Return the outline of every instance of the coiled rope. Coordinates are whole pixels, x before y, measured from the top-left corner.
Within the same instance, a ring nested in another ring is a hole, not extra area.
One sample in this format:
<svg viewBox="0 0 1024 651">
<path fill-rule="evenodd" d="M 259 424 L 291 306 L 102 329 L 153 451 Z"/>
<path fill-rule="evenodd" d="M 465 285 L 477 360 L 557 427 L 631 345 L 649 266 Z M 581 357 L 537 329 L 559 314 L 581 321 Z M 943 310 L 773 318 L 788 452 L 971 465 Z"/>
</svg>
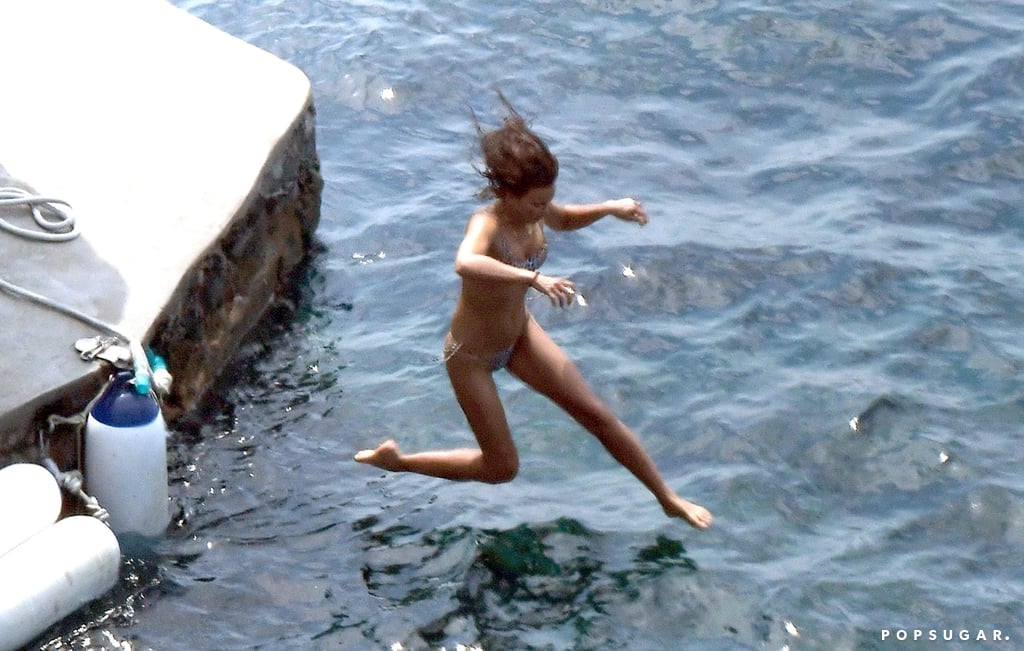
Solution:
<svg viewBox="0 0 1024 651">
<path fill-rule="evenodd" d="M 15 206 L 23 206 L 29 208 L 35 222 L 41 230 L 36 230 L 15 225 L 0 216 L 0 229 L 9 233 L 32 241 L 47 242 L 66 242 L 77 238 L 80 234 L 76 221 L 70 210 L 70 205 L 64 200 L 40 196 L 21 188 L 9 186 L 0 188 L 0 207 Z M 118 337 L 127 342 L 129 338 L 112 326 L 66 305 L 57 302 L 8 281 L 0 276 L 0 288 L 16 296 L 63 313 L 107 334 Z M 57 217 L 47 216 L 48 213 Z"/>
<path fill-rule="evenodd" d="M 66 242 L 77 238 L 80 234 L 76 221 L 70 210 L 70 204 L 63 200 L 41 196 L 21 188 L 10 186 L 0 187 L 0 207 L 11 206 L 21 206 L 28 207 L 39 230 L 17 226 L 0 217 L 0 229 L 28 240 L 43 242 Z M 141 342 L 123 333 L 113 326 L 71 307 L 21 287 L 0 277 L 0 288 L 11 294 L 64 314 L 108 334 L 119 338 L 129 344 L 140 394 L 149 390 L 151 370 Z"/>
<path fill-rule="evenodd" d="M 0 187 L 0 206 L 24 206 L 29 208 L 35 222 L 40 230 L 31 229 L 18 226 L 0 217 L 0 229 L 27 239 L 39 241 L 58 242 L 68 241 L 78 237 L 80 233 L 75 219 L 70 210 L 70 205 L 63 200 L 39 196 L 20 187 Z"/>
</svg>

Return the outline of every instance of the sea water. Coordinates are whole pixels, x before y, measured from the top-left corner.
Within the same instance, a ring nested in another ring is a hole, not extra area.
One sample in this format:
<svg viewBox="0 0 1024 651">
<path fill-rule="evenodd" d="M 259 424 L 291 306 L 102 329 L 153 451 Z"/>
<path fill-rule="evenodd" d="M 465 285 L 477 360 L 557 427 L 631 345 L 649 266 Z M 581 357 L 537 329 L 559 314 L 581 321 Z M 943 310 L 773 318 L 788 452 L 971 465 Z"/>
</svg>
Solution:
<svg viewBox="0 0 1024 651">
<path fill-rule="evenodd" d="M 170 490 L 178 511 L 172 533 L 150 558 L 128 558 L 117 590 L 44 637 L 44 649 L 761 649 L 1020 648 L 1024 643 L 1024 472 L 1021 318 L 1024 314 L 1024 8 L 1014 0 L 959 2 L 638 0 L 478 1 L 175 0 L 185 10 L 300 67 L 313 82 L 324 189 L 319 248 L 303 281 L 294 316 L 253 336 L 218 389 L 203 423 L 172 434 Z M 496 488 L 385 473 L 351 462 L 353 452 L 393 436 L 410 450 L 472 443 L 438 358 L 457 290 L 452 257 L 480 187 L 471 110 L 489 127 L 500 119 L 501 90 L 549 143 L 561 162 L 557 201 L 580 202 L 635 195 L 652 218 L 647 228 L 606 219 L 583 231 L 551 234 L 547 273 L 573 278 L 588 303 L 561 310 L 532 299 L 529 308 L 620 416 L 635 429 L 674 488 L 714 511 L 715 525 L 703 534 L 665 517 L 650 496 L 575 423 L 505 374 L 497 376 L 523 463 L 517 481 Z"/>
</svg>

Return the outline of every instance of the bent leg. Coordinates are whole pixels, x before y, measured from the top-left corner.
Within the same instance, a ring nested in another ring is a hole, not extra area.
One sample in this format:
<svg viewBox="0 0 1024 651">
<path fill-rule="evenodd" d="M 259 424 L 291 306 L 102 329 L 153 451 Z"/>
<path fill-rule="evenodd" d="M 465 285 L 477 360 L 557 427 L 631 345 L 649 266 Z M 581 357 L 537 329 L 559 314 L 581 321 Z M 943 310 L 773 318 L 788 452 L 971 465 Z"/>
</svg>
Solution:
<svg viewBox="0 0 1024 651">
<path fill-rule="evenodd" d="M 516 348 L 509 365 L 509 370 L 532 388 L 556 403 L 595 436 L 612 456 L 642 482 L 652 493 L 669 516 L 680 517 L 696 528 L 705 529 L 711 525 L 712 517 L 708 510 L 677 495 L 664 481 L 651 458 L 637 437 L 590 388 L 576 366 L 538 324 L 531 318 L 526 332 Z"/>
<path fill-rule="evenodd" d="M 412 472 L 450 480 L 498 483 L 510 481 L 518 472 L 518 456 L 491 372 L 468 355 L 454 355 L 447 362 L 449 377 L 457 399 L 477 440 L 479 448 L 463 448 L 422 452 L 409 454 L 402 452 L 394 440 L 387 440 L 375 449 L 359 451 L 354 460 L 392 471 Z"/>
</svg>

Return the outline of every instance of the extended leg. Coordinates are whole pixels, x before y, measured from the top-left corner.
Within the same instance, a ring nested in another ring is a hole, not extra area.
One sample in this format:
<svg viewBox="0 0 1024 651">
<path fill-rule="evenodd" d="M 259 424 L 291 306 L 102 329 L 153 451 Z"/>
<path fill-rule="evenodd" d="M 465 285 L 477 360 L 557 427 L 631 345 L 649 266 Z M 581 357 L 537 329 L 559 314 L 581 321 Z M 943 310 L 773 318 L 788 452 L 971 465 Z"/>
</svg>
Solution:
<svg viewBox="0 0 1024 651">
<path fill-rule="evenodd" d="M 412 472 L 452 480 L 467 480 L 495 483 L 507 482 L 514 478 L 518 470 L 518 455 L 512 439 L 503 407 L 490 371 L 468 356 L 454 355 L 447 362 L 449 377 L 457 398 L 477 439 L 478 448 L 462 448 L 422 452 L 409 454 L 402 452 L 394 440 L 387 440 L 375 449 L 359 451 L 355 456 L 356 461 L 366 463 L 391 471 Z"/>
<path fill-rule="evenodd" d="M 697 529 L 705 529 L 711 525 L 712 517 L 708 510 L 677 495 L 664 481 L 651 458 L 637 437 L 592 391 L 575 365 L 532 318 L 526 332 L 516 349 L 509 366 L 510 371 L 534 389 L 554 401 L 596 437 L 613 457 L 640 480 L 651 492 L 668 515 L 682 518 Z"/>
</svg>

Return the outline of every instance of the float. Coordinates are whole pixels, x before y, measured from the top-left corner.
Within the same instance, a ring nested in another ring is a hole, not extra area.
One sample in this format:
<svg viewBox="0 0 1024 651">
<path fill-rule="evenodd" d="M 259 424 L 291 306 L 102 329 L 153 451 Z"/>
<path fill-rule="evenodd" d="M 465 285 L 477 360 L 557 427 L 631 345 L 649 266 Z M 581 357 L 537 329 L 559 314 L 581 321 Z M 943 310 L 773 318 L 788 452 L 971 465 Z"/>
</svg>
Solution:
<svg viewBox="0 0 1024 651">
<path fill-rule="evenodd" d="M 115 373 L 87 412 L 83 434 L 84 479 L 79 471 L 61 472 L 49 458 L 41 465 L 17 462 L 0 470 L 0 651 L 15 651 L 81 607 L 107 593 L 118 582 L 123 544 L 156 538 L 165 532 L 169 519 L 166 442 L 167 431 L 156 396 L 137 374 L 125 371 Z M 61 518 L 65 490 L 93 515 L 69 514 Z"/>
<path fill-rule="evenodd" d="M 0 469 L 0 557 L 24 541 L 56 522 L 61 512 L 62 498 L 60 489 L 53 475 L 40 465 L 25 463 L 18 463 Z"/>
<path fill-rule="evenodd" d="M 26 644 L 57 622 L 110 590 L 118 582 L 121 554 L 117 538 L 107 525 L 92 516 L 74 515 L 57 521 L 0 556 L 0 575 L 3 585 L 0 595 L 0 650 L 12 651 Z"/>
<path fill-rule="evenodd" d="M 116 374 L 90 410 L 85 430 L 85 489 L 110 513 L 110 524 L 116 535 L 130 534 L 153 537 L 163 534 L 169 521 L 167 460 L 166 449 L 167 429 L 156 398 L 146 384 L 141 387 L 138 379 L 129 372 L 123 371 Z"/>
</svg>

